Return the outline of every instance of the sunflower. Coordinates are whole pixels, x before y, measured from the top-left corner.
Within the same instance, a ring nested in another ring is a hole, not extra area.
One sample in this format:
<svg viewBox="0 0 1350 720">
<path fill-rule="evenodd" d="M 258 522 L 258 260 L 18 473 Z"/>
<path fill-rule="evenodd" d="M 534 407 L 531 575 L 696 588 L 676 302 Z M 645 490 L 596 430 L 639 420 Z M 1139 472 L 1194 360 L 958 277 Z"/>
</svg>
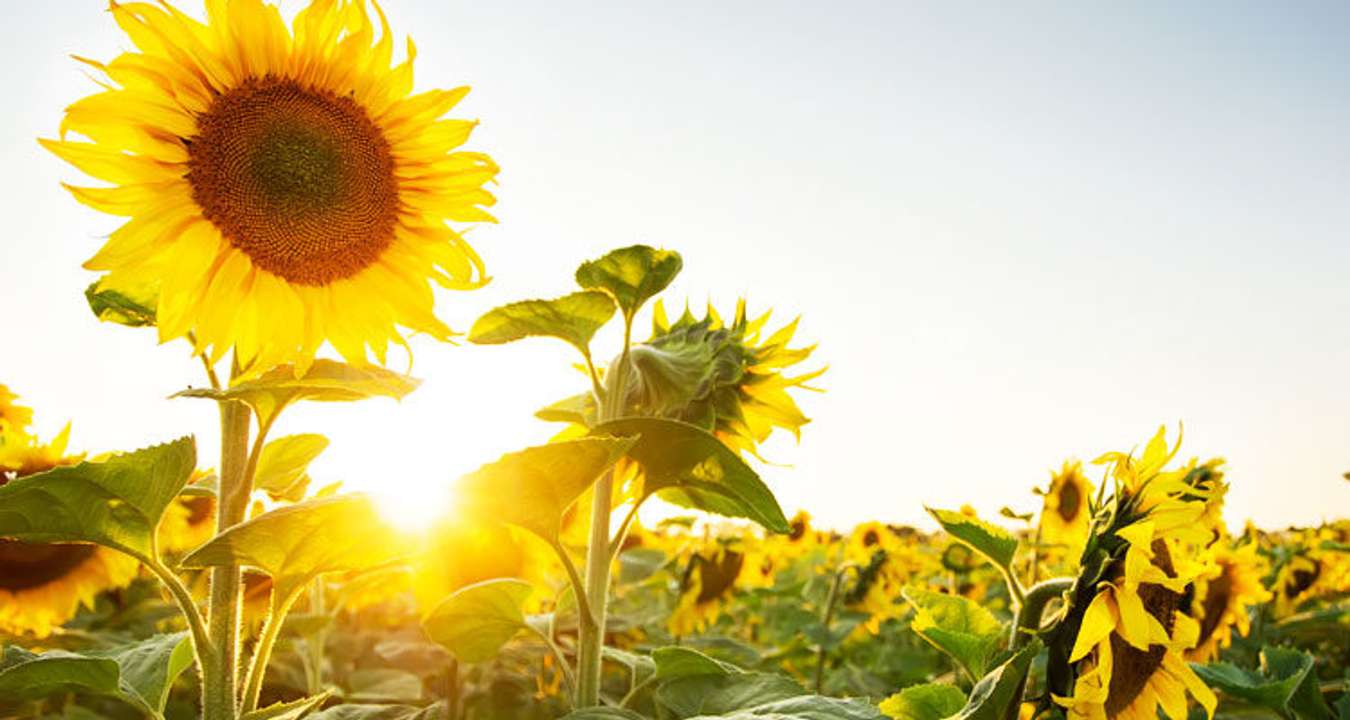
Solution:
<svg viewBox="0 0 1350 720">
<path fill-rule="evenodd" d="M 1252 607 L 1271 600 L 1272 595 L 1263 587 L 1262 579 L 1266 569 L 1254 543 L 1247 543 L 1234 550 L 1228 541 L 1213 544 L 1207 551 L 1206 570 L 1196 579 L 1194 595 L 1190 600 L 1190 613 L 1199 623 L 1197 646 L 1186 653 L 1187 659 L 1197 662 L 1207 662 L 1217 657 L 1220 649 L 1231 646 L 1234 631 L 1244 637 L 1250 630 L 1249 612 Z"/>
<path fill-rule="evenodd" d="M 1092 483 L 1086 478 L 1080 461 L 1066 461 L 1058 472 L 1053 473 L 1049 489 L 1045 492 L 1039 527 L 1042 541 L 1051 544 L 1060 544 L 1072 548 L 1079 548 L 1087 538 L 1091 515 Z"/>
<path fill-rule="evenodd" d="M 0 538 L 0 633 L 17 634 L 29 633 L 41 639 L 75 616 L 80 607 L 91 607 L 100 592 L 128 585 L 138 573 L 137 561 L 121 553 L 92 544 L 74 543 L 36 543 Z M 80 458 L 64 456 L 69 427 L 53 443 L 44 445 L 27 437 L 22 445 L 6 443 L 0 450 L 7 464 L 1 465 L 10 474 L 0 473 L 0 485 L 10 482 L 41 482 L 41 477 L 29 477 L 61 465 L 77 462 Z"/>
<path fill-rule="evenodd" d="M 1350 554 L 1343 549 L 1346 545 L 1346 520 L 1335 524 L 1303 531 L 1292 542 L 1293 552 L 1277 566 L 1273 586 L 1275 592 L 1274 613 L 1276 617 L 1285 617 L 1297 611 L 1305 604 L 1321 598 L 1338 596 L 1350 592 Z"/>
<path fill-rule="evenodd" d="M 720 617 L 724 605 L 733 595 L 738 581 L 747 567 L 745 553 L 719 544 L 710 549 L 694 553 L 690 558 L 680 582 L 680 594 L 675 607 L 668 621 L 668 629 L 673 636 L 680 637 L 704 631 Z"/>
<path fill-rule="evenodd" d="M 11 441 L 7 438 L 25 436 L 32 421 L 32 413 L 31 409 L 16 402 L 18 396 L 10 391 L 7 386 L 0 384 L 0 446 Z"/>
<path fill-rule="evenodd" d="M 486 282 L 478 255 L 447 222 L 492 221 L 482 208 L 495 202 L 483 186 L 495 176 L 498 167 L 484 154 L 459 151 L 476 122 L 441 118 L 467 94 L 467 87 L 410 95 L 415 48 L 409 41 L 406 60 L 391 67 L 394 38 L 378 5 L 379 37 L 365 0 L 311 0 L 287 28 L 277 7 L 255 0 L 209 0 L 204 23 L 167 3 L 114 2 L 110 13 L 136 48 L 106 63 L 80 59 L 99 72 L 104 90 L 67 107 L 58 138 L 41 140 L 47 149 L 108 186 L 69 188 L 78 200 L 102 212 L 128 218 L 84 267 L 105 273 L 99 286 L 145 300 L 155 310 L 160 342 L 180 337 L 192 338 L 196 352 L 218 361 L 231 347 L 242 365 L 263 369 L 289 361 L 304 367 L 325 341 L 350 362 L 384 361 L 388 343 L 406 344 L 400 327 L 445 339 L 452 331 L 433 314 L 432 280 L 451 289 L 472 289 Z"/>
</svg>

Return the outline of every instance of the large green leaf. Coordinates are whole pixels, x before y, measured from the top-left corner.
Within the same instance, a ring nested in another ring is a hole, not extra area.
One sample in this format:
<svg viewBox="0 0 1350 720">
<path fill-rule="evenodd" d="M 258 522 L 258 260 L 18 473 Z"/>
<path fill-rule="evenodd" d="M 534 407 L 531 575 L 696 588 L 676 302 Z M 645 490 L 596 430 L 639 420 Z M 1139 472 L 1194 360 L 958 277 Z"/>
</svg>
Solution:
<svg viewBox="0 0 1350 720">
<path fill-rule="evenodd" d="M 776 499 L 754 470 L 732 450 L 710 433 L 694 425 L 670 419 L 634 417 L 603 423 L 592 431 L 593 435 L 640 436 L 627 455 L 643 467 L 645 495 L 657 494 L 671 502 L 725 516 L 747 518 L 774 532 L 787 534 L 791 529 Z"/>
<path fill-rule="evenodd" d="M 406 705 L 346 704 L 333 707 L 311 716 L 310 720 L 439 720 L 446 717 L 444 704 L 437 704 L 422 708 Z"/>
<path fill-rule="evenodd" d="M 532 532 L 549 542 L 556 541 L 563 514 L 589 487 L 629 449 L 633 442 L 631 438 L 584 438 L 534 447 L 508 454 L 460 479 L 457 486 L 457 498 L 461 510 L 472 516 L 513 524 Z"/>
<path fill-rule="evenodd" d="M 241 720 L 300 720 L 317 710 L 333 695 L 333 691 L 329 690 L 319 694 L 288 702 L 274 704 L 265 708 L 254 710 L 243 715 Z"/>
<path fill-rule="evenodd" d="M 742 672 L 741 668 L 713 658 L 691 648 L 680 646 L 668 646 L 654 649 L 650 655 L 656 667 L 656 677 L 661 680 L 669 680 L 704 675 L 722 676 Z"/>
<path fill-rule="evenodd" d="M 1193 669 L 1206 683 L 1230 696 L 1271 710 L 1283 717 L 1293 720 L 1323 720 L 1332 716 L 1318 689 L 1316 675 L 1311 672 L 1315 663 L 1314 658 L 1307 653 L 1287 648 L 1268 646 L 1261 650 L 1261 671 L 1255 672 L 1224 662 L 1208 664 L 1192 664 Z"/>
<path fill-rule="evenodd" d="M 703 674 L 680 677 L 662 682 L 655 694 L 657 702 L 677 718 L 689 718 L 718 715 L 740 711 L 804 695 L 805 691 L 794 680 L 782 675 L 753 672 L 740 672 L 728 674 Z"/>
<path fill-rule="evenodd" d="M 618 303 L 627 318 L 631 319 L 646 301 L 666 288 L 682 268 L 682 258 L 676 251 L 660 250 L 644 245 L 635 245 L 614 250 L 601 258 L 583 263 L 575 273 L 576 282 L 583 288 L 603 290 L 611 295 Z"/>
<path fill-rule="evenodd" d="M 450 595 L 425 617 L 422 624 L 428 636 L 448 649 L 463 662 L 472 663 L 485 661 L 495 656 L 500 648 L 528 626 L 521 607 L 533 591 L 529 584 L 520 580 L 503 578 L 490 580 L 467 586 Z"/>
<path fill-rule="evenodd" d="M 612 707 L 594 707 L 575 711 L 564 716 L 559 720 L 648 720 L 643 716 L 628 709 Z"/>
<path fill-rule="evenodd" d="M 0 536 L 35 542 L 90 542 L 120 550 L 142 560 L 149 560 L 153 554 L 153 537 L 165 508 L 175 499 L 188 481 L 196 462 L 195 444 L 190 436 L 176 441 L 113 457 L 101 462 L 84 462 L 15 480 L 0 487 Z"/>
<path fill-rule="evenodd" d="M 37 700 L 59 694 L 80 693 L 118 697 L 154 716 L 159 716 L 165 706 L 169 690 L 176 678 L 192 664 L 194 656 L 185 632 L 152 637 L 143 641 L 96 654 L 79 654 L 63 651 L 36 654 L 14 646 L 6 647 L 0 663 L 0 698 L 9 701 Z"/>
<path fill-rule="evenodd" d="M 926 508 L 948 533 L 988 558 L 1005 571 L 1010 569 L 1019 543 L 1014 535 L 1003 529 L 978 519 L 959 512 L 930 508 Z"/>
<path fill-rule="evenodd" d="M 481 316 L 471 328 L 468 339 L 476 344 L 501 344 L 535 336 L 555 337 L 570 343 L 584 354 L 589 355 L 589 343 L 594 334 L 611 319 L 615 311 L 614 301 L 604 293 L 595 291 L 581 291 L 551 300 L 526 300 L 498 307 Z"/>
<path fill-rule="evenodd" d="M 883 716 L 877 707 L 860 699 L 845 699 L 813 695 L 802 695 L 739 710 L 727 714 L 697 716 L 691 720 L 794 720 L 884 720 Z"/>
<path fill-rule="evenodd" d="M 879 706 L 880 713 L 895 720 L 942 720 L 961 711 L 966 703 L 966 695 L 961 689 L 953 685 L 942 683 L 926 683 L 908 687 L 882 701 Z"/>
<path fill-rule="evenodd" d="M 933 592 L 917 588 L 907 588 L 902 592 L 916 611 L 911 624 L 912 630 L 940 650 L 950 656 L 966 670 L 974 680 L 985 674 L 989 662 L 1007 632 L 1004 625 L 984 607 L 964 597 Z"/>
<path fill-rule="evenodd" d="M 275 500 L 300 501 L 309 483 L 308 467 L 329 445 L 328 438 L 318 434 L 297 434 L 277 438 L 267 443 L 260 454 L 254 481 L 256 488 L 266 492 Z"/>
<path fill-rule="evenodd" d="M 352 494 L 319 498 L 275 509 L 226 530 L 184 558 L 181 565 L 188 568 L 214 567 L 235 564 L 256 568 L 273 578 L 277 598 L 286 598 L 320 575 L 332 572 L 362 571 L 383 564 L 404 555 L 409 549 L 405 540 L 382 518 L 369 496 Z"/>
<path fill-rule="evenodd" d="M 1033 639 L 1030 643 L 978 681 L 972 689 L 966 705 L 955 715 L 951 716 L 952 720 L 1002 720 L 1013 704 L 1021 701 L 1020 693 L 1032 662 L 1042 647 L 1040 639 Z"/>
<path fill-rule="evenodd" d="M 157 319 L 153 301 L 148 299 L 138 299 L 119 289 L 101 287 L 103 281 L 97 281 L 89 286 L 85 292 L 86 299 L 92 312 L 100 321 L 111 322 L 131 327 L 155 326 Z"/>
<path fill-rule="evenodd" d="M 199 388 L 182 391 L 173 396 L 225 400 L 236 400 L 248 404 L 265 423 L 290 404 L 303 400 L 330 402 L 354 401 L 374 397 L 403 398 L 421 383 L 417 379 L 374 366 L 358 367 L 326 359 L 315 360 L 303 376 L 297 376 L 296 368 L 290 365 L 279 366 L 254 379 L 244 380 L 224 389 Z"/>
</svg>

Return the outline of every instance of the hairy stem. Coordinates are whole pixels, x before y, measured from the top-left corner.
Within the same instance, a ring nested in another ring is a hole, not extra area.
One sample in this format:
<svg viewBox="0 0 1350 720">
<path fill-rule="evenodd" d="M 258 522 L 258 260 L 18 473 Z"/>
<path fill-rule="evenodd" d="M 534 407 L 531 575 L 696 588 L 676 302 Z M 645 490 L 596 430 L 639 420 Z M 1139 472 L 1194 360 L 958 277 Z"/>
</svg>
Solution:
<svg viewBox="0 0 1350 720">
<path fill-rule="evenodd" d="M 263 627 L 249 667 L 243 695 L 242 712 L 247 713 L 257 708 L 268 663 L 276 640 L 283 626 L 287 614 L 300 595 L 300 590 L 292 591 L 277 604 L 274 589 L 272 606 Z"/>
<path fill-rule="evenodd" d="M 203 673 L 203 715 L 206 720 L 234 720 L 238 716 L 237 687 L 241 592 L 240 567 L 232 564 L 212 569 L 208 616 L 209 636 L 219 662 L 214 672 Z M 240 402 L 224 401 L 220 403 L 221 431 L 221 452 L 219 490 L 217 505 L 217 534 L 243 521 L 252 489 L 247 475 L 248 449 L 251 420 L 248 407 Z"/>
</svg>

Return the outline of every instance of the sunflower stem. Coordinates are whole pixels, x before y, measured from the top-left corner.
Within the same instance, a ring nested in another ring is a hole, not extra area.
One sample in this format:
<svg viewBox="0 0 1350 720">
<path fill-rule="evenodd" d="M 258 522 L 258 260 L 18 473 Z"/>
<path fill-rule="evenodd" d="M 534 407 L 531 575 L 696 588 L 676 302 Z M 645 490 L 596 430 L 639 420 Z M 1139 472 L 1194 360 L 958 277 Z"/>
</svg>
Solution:
<svg viewBox="0 0 1350 720">
<path fill-rule="evenodd" d="M 246 714 L 257 708 L 267 667 L 275 642 L 279 635 L 290 609 L 299 597 L 301 591 L 297 589 L 293 591 L 279 603 L 274 602 L 276 598 L 274 587 L 270 612 L 262 630 L 251 660 L 244 691 L 241 712 Z"/>
<path fill-rule="evenodd" d="M 1073 588 L 1076 578 L 1066 577 L 1050 579 L 1034 585 L 1026 591 L 1018 606 L 1009 641 L 1010 650 L 1015 651 L 1022 649 L 1040 629 L 1043 614 L 1046 607 L 1052 599 L 1059 597 Z M 1003 720 L 1016 720 L 1019 716 L 1027 681 L 1026 675 L 1020 681 L 1014 697 L 1016 701 L 1010 704 Z"/>
</svg>

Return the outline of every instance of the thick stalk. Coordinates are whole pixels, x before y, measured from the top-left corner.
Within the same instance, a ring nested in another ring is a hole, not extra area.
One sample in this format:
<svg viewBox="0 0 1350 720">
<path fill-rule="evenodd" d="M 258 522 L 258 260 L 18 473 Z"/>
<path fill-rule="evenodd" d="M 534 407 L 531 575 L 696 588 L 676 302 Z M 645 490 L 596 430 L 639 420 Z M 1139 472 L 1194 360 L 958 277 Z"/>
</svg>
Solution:
<svg viewBox="0 0 1350 720">
<path fill-rule="evenodd" d="M 212 569 L 208 616 L 208 631 L 218 662 L 215 672 L 203 674 L 203 717 L 207 720 L 234 720 L 238 717 L 237 694 L 241 591 L 240 568 L 235 564 Z M 219 491 L 217 506 L 217 532 L 221 532 L 243 521 L 246 512 L 251 489 L 247 474 L 249 439 L 251 421 L 248 407 L 241 402 L 220 402 L 221 432 L 221 449 Z"/>
</svg>

